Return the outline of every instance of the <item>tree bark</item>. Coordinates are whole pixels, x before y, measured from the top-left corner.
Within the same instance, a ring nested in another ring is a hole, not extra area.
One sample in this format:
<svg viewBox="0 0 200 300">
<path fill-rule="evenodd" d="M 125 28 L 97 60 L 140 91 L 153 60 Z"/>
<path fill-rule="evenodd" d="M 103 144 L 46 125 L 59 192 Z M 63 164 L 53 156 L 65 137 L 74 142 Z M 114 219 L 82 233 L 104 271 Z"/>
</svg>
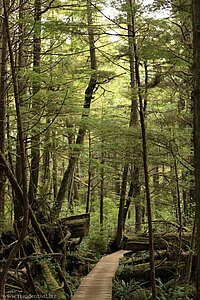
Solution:
<svg viewBox="0 0 200 300">
<path fill-rule="evenodd" d="M 149 184 L 149 175 L 148 166 L 147 155 L 146 132 L 144 116 L 143 109 L 142 99 L 140 99 L 140 112 L 139 110 L 140 115 L 141 129 L 142 133 L 143 153 L 144 172 L 145 178 L 146 197 L 147 207 L 148 226 L 149 234 L 149 245 L 150 257 L 151 275 L 152 300 L 156 300 L 157 296 L 156 285 L 155 271 L 154 250 L 153 230 L 152 227 L 152 219 L 151 202 Z"/>
<path fill-rule="evenodd" d="M 52 156 L 53 169 L 52 174 L 53 186 L 53 190 L 54 200 L 57 196 L 58 190 L 58 182 L 57 165 L 57 154 L 56 147 L 57 149 L 56 135 L 55 130 L 53 130 L 52 135 L 52 145 L 53 149 L 51 154 Z"/>
<path fill-rule="evenodd" d="M 135 53 L 136 49 L 135 38 L 135 23 L 133 9 L 134 4 L 132 0 L 126 0 L 127 11 L 126 9 L 127 19 L 128 43 L 129 50 L 128 54 L 129 58 L 130 82 L 131 94 L 131 106 L 130 119 L 129 128 L 138 126 L 138 97 L 136 87 L 135 61 Z M 123 230 L 127 215 L 129 207 L 131 203 L 132 197 L 132 193 L 136 197 L 139 192 L 139 170 L 137 162 L 135 161 L 132 167 L 133 172 L 131 175 L 131 180 L 129 192 L 127 200 L 125 205 L 126 191 L 127 179 L 128 175 L 129 163 L 125 162 L 122 179 L 122 183 L 120 197 L 120 203 L 118 217 L 118 224 L 116 238 L 117 248 L 120 246 Z M 141 219 L 142 221 L 141 207 L 140 203 L 135 203 L 136 218 L 136 232 L 141 231 Z M 122 224 L 119 223 L 122 222 Z"/>
<path fill-rule="evenodd" d="M 29 194 L 29 198 L 32 204 L 33 209 L 37 212 L 39 209 L 40 204 L 36 198 L 36 195 L 38 187 L 39 172 L 40 154 L 40 136 L 37 132 L 37 128 L 38 124 L 35 124 L 32 130 L 31 145 L 31 158 L 30 175 Z M 33 71 L 40 75 L 41 45 L 41 0 L 35 0 L 34 7 L 34 24 L 33 49 Z M 40 111 L 40 103 L 39 99 L 37 99 L 41 84 L 39 79 L 37 79 L 33 82 L 32 91 L 33 92 L 32 99 L 32 108 L 36 116 L 39 109 Z"/>
<path fill-rule="evenodd" d="M 149 242 L 150 263 L 151 271 L 151 280 L 152 300 L 156 300 L 157 296 L 156 283 L 155 269 L 154 252 L 154 241 L 152 225 L 152 219 L 151 198 L 150 194 L 149 175 L 148 165 L 147 144 L 146 129 L 145 118 L 143 101 L 141 92 L 140 75 L 139 64 L 139 60 L 137 52 L 137 48 L 136 43 L 134 43 L 135 55 L 135 70 L 137 86 L 138 91 L 139 103 L 139 110 L 140 120 L 142 139 L 142 150 L 144 173 L 145 180 L 146 198 L 147 216 L 148 220 Z"/>
<path fill-rule="evenodd" d="M 19 77 L 18 81 L 19 87 L 19 100 L 21 107 L 26 107 L 26 109 L 28 109 L 24 103 L 24 97 L 26 93 L 27 83 L 27 78 L 25 74 L 26 67 L 27 61 L 27 57 L 25 57 L 25 52 L 27 44 L 26 37 L 25 39 L 26 34 L 25 13 L 25 9 L 27 5 L 26 1 L 22 0 L 20 0 L 19 7 L 19 26 L 18 24 L 19 29 L 19 33 L 20 39 L 19 38 L 18 57 L 18 63 Z M 17 134 L 16 147 L 16 161 L 15 170 L 17 179 L 19 184 L 22 186 L 22 180 L 21 159 L 20 150 L 19 133 Z M 15 194 L 14 209 L 14 217 L 16 224 L 17 222 L 18 229 L 20 229 L 22 225 L 23 209 L 20 201 Z M 23 126 L 24 130 L 26 127 L 27 119 L 23 114 L 22 119 L 23 122 Z M 25 140 L 25 135 L 24 138 Z"/>
<path fill-rule="evenodd" d="M 124 208 L 124 209 L 123 221 L 124 225 L 127 217 L 129 207 L 131 203 L 132 199 L 136 198 L 136 197 L 139 193 L 140 189 L 138 180 L 139 178 L 139 169 L 135 164 L 133 170 L 131 170 L 131 180 L 128 195 Z M 141 230 L 141 218 L 142 220 L 141 213 L 141 206 L 136 204 L 135 205 L 137 209 L 138 207 L 137 217 L 136 215 L 137 224 L 136 226 L 138 230 L 136 232 Z"/>
<path fill-rule="evenodd" d="M 115 241 L 116 245 L 115 245 L 117 249 L 121 247 L 121 244 L 123 232 L 124 222 L 123 223 L 124 217 L 124 208 L 126 193 L 127 182 L 128 170 L 129 166 L 128 163 L 125 163 L 123 171 L 121 188 L 120 199 L 118 215 L 118 219 L 117 230 Z"/>
<path fill-rule="evenodd" d="M 10 266 L 17 252 L 22 245 L 27 232 L 29 216 L 29 205 L 27 187 L 27 162 L 25 144 L 22 125 L 22 121 L 20 107 L 20 103 L 18 86 L 18 81 L 16 73 L 16 69 L 10 36 L 9 22 L 8 17 L 8 7 L 6 1 L 7 0 L 3 0 L 4 15 L 5 21 L 7 40 L 9 52 L 10 61 L 12 77 L 12 81 L 14 93 L 15 104 L 16 112 L 17 126 L 17 130 L 19 135 L 20 151 L 21 157 L 22 179 L 23 199 L 22 197 L 23 209 L 23 223 L 21 231 L 17 242 L 10 253 L 3 268 L 1 275 L 0 288 L 0 299 L 5 299 L 5 288 L 7 275 Z"/>
<path fill-rule="evenodd" d="M 92 174 L 91 160 L 92 156 L 91 145 L 91 135 L 89 130 L 88 145 L 88 174 L 87 185 L 87 189 L 86 206 L 86 213 L 89 213 L 90 205 L 91 186 Z"/>
<path fill-rule="evenodd" d="M 101 146 L 101 154 L 100 177 L 100 219 L 99 217 L 100 223 L 100 228 L 101 230 L 103 226 L 104 216 L 104 180 L 105 182 L 104 167 L 105 162 L 104 155 L 104 139 L 102 135 Z"/>
<path fill-rule="evenodd" d="M 129 53 L 128 51 L 129 59 L 130 76 L 131 98 L 131 107 L 130 122 L 129 127 L 138 127 L 138 97 L 136 87 L 135 61 L 136 44 L 135 39 L 135 25 L 134 6 L 135 2 L 131 0 L 127 0 L 127 23 L 128 37 Z M 130 192 L 132 188 L 135 198 L 139 194 L 140 190 L 139 185 L 139 169 L 137 161 L 135 161 L 132 167 L 133 173 L 132 172 L 131 177 Z M 141 231 L 142 215 L 142 207 L 140 201 L 135 202 L 135 231 L 137 232 Z M 129 207 L 131 203 L 131 197 L 128 197 L 126 204 L 124 219 L 125 224 L 126 217 Z"/>
<path fill-rule="evenodd" d="M 193 0 L 192 8 L 193 18 L 193 67 L 194 85 L 193 89 L 194 109 L 194 144 L 195 178 L 195 196 L 196 204 L 197 226 L 197 234 L 196 238 L 197 248 L 197 269 L 196 284 L 197 292 L 196 299 L 200 299 L 200 2 L 197 0 Z"/>
<path fill-rule="evenodd" d="M 0 149 L 4 154 L 5 152 L 5 142 L 6 122 L 6 81 L 7 73 L 6 69 L 7 59 L 7 45 L 6 26 L 5 19 L 1 20 L 1 59 L 0 80 Z M 3 230 L 4 220 L 4 203 L 5 183 L 4 172 L 0 168 L 0 237 Z"/>
</svg>

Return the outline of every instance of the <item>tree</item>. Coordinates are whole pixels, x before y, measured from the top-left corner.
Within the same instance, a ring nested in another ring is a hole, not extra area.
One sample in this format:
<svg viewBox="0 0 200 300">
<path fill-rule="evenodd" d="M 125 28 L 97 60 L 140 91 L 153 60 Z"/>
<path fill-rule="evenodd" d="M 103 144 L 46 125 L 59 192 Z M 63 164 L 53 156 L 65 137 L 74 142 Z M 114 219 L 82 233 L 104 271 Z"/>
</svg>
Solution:
<svg viewBox="0 0 200 300">
<path fill-rule="evenodd" d="M 34 25 L 33 48 L 33 73 L 35 73 L 35 80 L 33 81 L 32 94 L 32 109 L 37 116 L 38 112 L 40 109 L 40 103 L 39 94 L 41 83 L 39 79 L 40 70 L 41 64 L 41 0 L 35 0 L 34 5 Z M 40 136 L 37 131 L 38 125 L 39 124 L 35 124 L 32 130 L 31 145 L 31 158 L 30 177 L 29 194 L 29 198 L 35 210 L 39 212 L 39 204 L 36 195 L 38 187 L 39 174 L 40 154 Z"/>
<path fill-rule="evenodd" d="M 196 283 L 197 293 L 196 299 L 200 299 L 200 220 L 199 216 L 200 212 L 200 72 L 199 74 L 200 66 L 200 4 L 198 0 L 193 0 L 192 13 L 193 11 L 193 65 L 194 87 L 193 93 L 194 105 L 194 150 L 195 172 L 195 191 L 196 203 L 197 225 L 197 235 L 196 239 L 197 245 L 197 279 Z"/>
<path fill-rule="evenodd" d="M 7 72 L 6 68 L 7 62 L 7 43 L 6 26 L 5 19 L 3 19 L 0 26 L 1 32 L 1 50 L 2 48 L 1 54 L 1 58 L 0 79 L 1 77 L 0 84 L 0 108 L 1 106 L 0 115 L 0 149 L 3 154 L 5 154 L 5 147 L 6 125 L 6 97 L 7 85 L 6 87 L 7 79 Z M 5 179 L 3 170 L 0 170 L 0 218 L 1 222 L 0 227 L 0 237 L 3 230 L 4 210 L 5 201 L 4 203 L 5 182 Z"/>
<path fill-rule="evenodd" d="M 59 191 L 51 212 L 51 215 L 53 219 L 59 216 L 62 206 L 66 193 L 70 190 L 73 183 L 75 171 L 80 154 L 80 146 L 83 144 L 86 131 L 86 127 L 84 123 L 88 115 L 91 103 L 97 84 L 97 63 L 95 46 L 95 42 L 93 26 L 92 13 L 92 9 L 89 1 L 87 1 L 87 15 L 88 33 L 89 47 L 90 55 L 91 73 L 89 83 L 85 91 L 85 96 L 83 109 L 82 118 L 83 125 L 79 128 L 75 143 L 76 147 L 72 153 L 69 161 L 67 169 L 65 171 Z"/>
<path fill-rule="evenodd" d="M 27 158 L 22 123 L 20 106 L 19 95 L 18 84 L 18 80 L 16 76 L 16 69 L 11 41 L 10 36 L 9 22 L 8 13 L 8 7 L 6 1 L 3 1 L 3 7 L 5 22 L 6 31 L 7 39 L 9 54 L 11 69 L 15 103 L 17 123 L 17 127 L 19 136 L 19 140 L 21 157 L 22 181 L 23 199 L 22 197 L 23 210 L 23 214 L 22 229 L 19 235 L 17 242 L 14 247 L 10 253 L 8 258 L 3 268 L 1 276 L 0 287 L 0 297 L 1 299 L 5 298 L 5 292 L 6 278 L 11 264 L 16 254 L 22 245 L 27 232 L 29 217 L 29 205 L 27 185 Z"/>
<path fill-rule="evenodd" d="M 174 15 L 167 18 L 155 18 L 148 11 L 148 6 L 143 6 L 142 1 L 125 0 L 117 1 L 32 1 L 19 0 L 14 2 L 6 3 L 9 21 L 9 32 L 4 31 L 6 18 L 1 19 L 1 82 L 0 97 L 2 110 L 0 110 L 0 155 L 0 202 L 5 209 L 6 224 L 12 227 L 17 220 L 19 233 L 23 230 L 24 209 L 23 198 L 26 193 L 22 176 L 28 178 L 29 190 L 31 225 L 37 238 L 46 252 L 52 253 L 38 222 L 52 221 L 60 217 L 87 212 L 91 217 L 91 229 L 96 226 L 100 240 L 109 234 L 115 233 L 116 243 L 120 247 L 124 232 L 147 230 L 150 236 L 151 262 L 153 271 L 153 239 L 151 222 L 158 225 L 162 219 L 178 223 L 177 230 L 181 231 L 185 224 L 190 228 L 194 219 L 194 203 L 191 194 L 193 187 L 192 119 L 191 90 L 191 40 L 188 1 L 154 1 L 154 6 L 150 6 L 152 11 L 155 6 L 170 5 Z M 110 17 L 103 7 L 108 3 L 116 6 L 114 17 Z M 20 129 L 20 116 L 16 111 L 18 101 L 22 125 Z M 60 279 L 63 272 L 56 263 Z M 104 227 L 99 234 L 99 222 Z M 198 83 L 193 90 L 196 94 Z M 162 230 L 161 225 L 154 229 Z M 154 277 L 152 286 L 156 287 Z M 144 205 L 145 196 L 148 206 Z M 195 66 L 194 70 L 197 78 L 197 70 Z M 66 281 L 64 289 L 68 290 Z M 9 180 L 1 180 L 6 176 Z"/>
<path fill-rule="evenodd" d="M 125 5 L 126 5 L 127 23 L 128 50 L 128 54 L 130 73 L 130 80 L 131 100 L 131 104 L 130 121 L 129 126 L 130 128 L 134 127 L 136 128 L 138 124 L 138 97 L 136 89 L 135 57 L 136 55 L 135 19 L 134 8 L 135 3 L 128 0 Z M 133 163 L 132 170 L 130 188 L 128 198 L 125 204 L 126 192 L 129 168 L 128 155 L 124 166 L 123 172 L 121 189 L 120 198 L 120 202 L 118 218 L 118 224 L 116 238 L 116 243 L 118 248 L 121 241 L 123 230 L 131 200 L 133 193 L 136 197 L 138 190 L 139 182 L 138 184 L 139 178 L 139 170 L 136 162 Z M 135 205 L 136 209 L 136 231 L 141 230 L 141 214 L 140 210 L 141 208 L 138 203 Z"/>
<path fill-rule="evenodd" d="M 25 19 L 26 14 L 29 10 L 29 6 L 24 0 L 20 0 L 19 4 L 18 19 L 18 37 L 17 41 L 18 45 L 18 50 L 16 54 L 16 65 L 19 67 L 16 71 L 18 79 L 19 91 L 19 99 L 21 111 L 29 109 L 25 100 L 26 96 L 28 87 L 27 82 L 26 70 L 29 62 L 29 57 L 25 54 L 28 47 L 28 39 L 26 38 L 27 32 L 27 25 Z M 22 160 L 21 154 L 19 138 L 19 133 L 17 133 L 16 144 L 16 160 L 11 159 L 11 163 L 13 170 L 15 162 L 15 172 L 19 185 L 22 186 L 22 165 L 21 158 Z M 21 198 L 20 200 L 14 192 L 15 197 L 14 202 L 14 218 L 18 228 L 21 228 L 22 224 L 21 219 L 22 221 L 23 215 L 23 209 L 21 203 Z M 24 142 L 26 139 L 25 127 L 27 129 L 27 120 L 26 116 L 22 112 L 22 119 L 24 134 Z M 25 145 L 26 148 L 26 142 Z"/>
</svg>

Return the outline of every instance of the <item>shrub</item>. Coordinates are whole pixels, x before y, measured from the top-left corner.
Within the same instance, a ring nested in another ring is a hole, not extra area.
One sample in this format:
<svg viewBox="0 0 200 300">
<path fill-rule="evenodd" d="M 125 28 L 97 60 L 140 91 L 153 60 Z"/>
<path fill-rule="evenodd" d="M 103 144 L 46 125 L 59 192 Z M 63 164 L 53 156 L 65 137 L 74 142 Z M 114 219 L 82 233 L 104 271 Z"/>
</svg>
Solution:
<svg viewBox="0 0 200 300">
<path fill-rule="evenodd" d="M 142 285 L 134 280 L 132 280 L 128 282 L 116 280 L 114 280 L 113 283 L 113 295 L 112 299 L 115 300 L 146 300 L 150 299 L 150 296 L 149 296 L 147 291 L 140 286 Z"/>
</svg>

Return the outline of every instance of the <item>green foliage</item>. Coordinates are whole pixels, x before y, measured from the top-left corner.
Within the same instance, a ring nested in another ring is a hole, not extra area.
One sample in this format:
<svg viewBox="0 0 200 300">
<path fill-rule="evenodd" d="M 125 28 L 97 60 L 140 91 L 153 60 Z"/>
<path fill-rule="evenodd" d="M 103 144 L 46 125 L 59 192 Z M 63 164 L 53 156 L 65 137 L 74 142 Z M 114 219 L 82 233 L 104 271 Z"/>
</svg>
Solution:
<svg viewBox="0 0 200 300">
<path fill-rule="evenodd" d="M 80 250 L 89 251 L 91 251 L 98 256 L 105 254 L 108 250 L 110 242 L 113 240 L 115 233 L 117 217 L 117 209 L 115 206 L 113 209 L 113 202 L 109 199 L 104 199 L 104 207 L 104 222 L 102 227 L 100 227 L 99 222 L 99 213 L 96 211 L 98 207 L 98 204 L 94 204 L 93 208 L 96 212 L 91 212 L 90 216 L 91 216 L 89 235 L 84 239 L 80 246 Z"/>
<path fill-rule="evenodd" d="M 189 0 L 155 0 L 152 5 L 144 6 L 144 1 L 136 1 L 130 8 L 126 0 L 92 1 L 93 24 L 98 70 L 96 74 L 98 82 L 90 110 L 83 109 L 86 88 L 91 74 L 96 71 L 90 69 L 90 60 L 86 1 L 55 0 L 42 2 L 41 22 L 34 19 L 34 2 L 22 1 L 20 6 L 14 1 L 9 9 L 9 26 L 12 48 L 16 67 L 14 72 L 19 83 L 19 92 L 25 144 L 27 151 L 27 165 L 31 166 L 32 154 L 37 147 L 40 159 L 38 166 L 33 168 L 39 170 L 35 196 L 42 213 L 48 212 L 55 200 L 72 152 L 81 153 L 74 176 L 76 186 L 67 191 L 66 199 L 60 217 L 70 214 L 80 214 L 85 212 L 85 202 L 88 186 L 88 174 L 89 164 L 92 175 L 91 182 L 90 213 L 91 222 L 89 235 L 83 239 L 79 249 L 100 257 L 106 253 L 116 232 L 118 207 L 123 165 L 128 161 L 130 170 L 136 161 L 139 169 L 139 178 L 140 194 L 133 198 L 130 209 L 132 218 L 126 224 L 127 233 L 135 228 L 135 205 L 142 202 L 145 210 L 145 192 L 141 150 L 141 134 L 140 125 L 129 128 L 132 94 L 138 99 L 138 88 L 130 89 L 129 40 L 127 26 L 127 14 L 133 13 L 134 23 L 133 34 L 139 60 L 140 90 L 144 103 L 147 99 L 145 115 L 146 119 L 150 187 L 153 217 L 158 220 L 154 228 L 157 233 L 171 230 L 171 225 L 159 222 L 165 220 L 178 223 L 176 211 L 177 203 L 177 185 L 180 191 L 182 215 L 189 210 L 187 220 L 194 218 L 194 202 L 191 198 L 191 191 L 193 187 L 193 159 L 191 140 L 193 129 L 191 102 L 192 78 L 191 72 L 192 52 L 192 42 L 190 4 Z M 13 172 L 19 168 L 15 161 L 21 153 L 16 151 L 17 145 L 17 127 L 10 62 L 7 55 L 6 62 L 6 134 L 5 153 Z M 124 279 L 113 281 L 114 299 L 118 300 L 151 299 L 151 294 L 142 284 L 134 281 L 133 267 L 123 264 L 118 268 L 117 277 Z M 190 287 L 182 285 L 175 285 L 174 281 L 166 283 L 157 280 L 158 300 L 182 300 L 193 299 L 194 290 Z M 14 214 L 17 207 L 13 207 L 13 192 L 7 180 L 5 181 L 4 214 L 1 222 L 2 230 L 12 227 Z M 37 267 L 48 270 L 49 277 L 58 278 L 55 266 L 51 259 L 39 260 Z M 103 215 L 103 226 L 99 225 L 100 206 L 99 201 L 101 173 L 104 177 L 103 196 L 104 200 Z M 84 145 L 75 144 L 77 133 L 83 127 L 90 131 L 91 145 L 89 146 L 89 136 L 86 135 Z M 38 67 L 33 70 L 35 36 L 41 40 L 41 54 L 38 48 Z M 114 22 L 101 15 L 100 10 L 104 7 L 114 5 Z M 157 11 L 171 8 L 172 16 L 166 19 L 151 17 Z M 48 290 L 48 282 L 40 275 L 36 278 L 41 286 Z M 131 171 L 127 179 L 127 192 L 131 185 Z M 178 176 L 177 180 L 174 170 L 174 162 L 177 162 Z M 36 146 L 30 139 L 35 136 L 39 138 Z M 75 278 L 72 284 L 74 290 L 79 285 Z M 82 114 L 90 114 L 88 118 L 81 119 Z M 30 179 L 30 166 L 27 171 L 27 178 Z M 20 9 L 24 10 L 24 16 L 20 17 Z M 55 281 L 55 289 L 60 290 L 59 286 Z M 144 212 L 144 224 L 146 221 L 146 212 Z M 24 61 L 20 67 L 20 58 Z M 17 178 L 20 185 L 21 178 Z"/>
<path fill-rule="evenodd" d="M 132 280 L 129 282 L 122 281 L 116 280 L 114 280 L 113 283 L 113 300 L 146 300 L 150 299 L 150 298 L 147 291 L 140 286 L 142 285 L 134 280 Z"/>
<path fill-rule="evenodd" d="M 185 285 L 177 285 L 175 286 L 174 280 L 172 280 L 164 284 L 162 282 L 160 279 L 157 279 L 157 286 L 158 300 L 172 300 L 170 299 L 182 300 L 180 299 L 189 300 L 194 299 L 195 291 L 194 287 L 189 286 Z"/>
<path fill-rule="evenodd" d="M 127 282 L 123 280 L 114 280 L 113 283 L 113 300 L 146 300 L 151 299 L 151 294 L 149 289 L 145 288 L 144 287 L 144 283 L 137 282 L 133 279 Z M 192 286 L 182 285 L 178 285 L 174 286 L 174 280 L 172 280 L 164 284 L 162 283 L 160 279 L 158 279 L 157 282 L 157 299 L 160 300 L 188 300 L 195 299 L 195 288 Z"/>
<path fill-rule="evenodd" d="M 89 236 L 87 237 L 85 241 L 85 245 L 84 246 L 84 242 L 81 246 L 85 248 L 85 251 L 87 251 L 87 249 L 92 251 L 98 255 L 104 255 L 102 254 L 106 253 L 108 244 L 107 236 L 105 230 L 100 231 L 98 228 L 96 231 L 90 232 Z"/>
</svg>

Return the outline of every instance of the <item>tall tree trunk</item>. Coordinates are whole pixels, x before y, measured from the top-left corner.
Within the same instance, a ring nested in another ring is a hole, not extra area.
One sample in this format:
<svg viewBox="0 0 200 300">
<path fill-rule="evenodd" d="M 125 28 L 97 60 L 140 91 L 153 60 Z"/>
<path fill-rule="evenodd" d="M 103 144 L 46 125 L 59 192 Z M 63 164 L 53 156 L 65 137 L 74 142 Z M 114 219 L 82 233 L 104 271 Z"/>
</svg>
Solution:
<svg viewBox="0 0 200 300">
<path fill-rule="evenodd" d="M 25 9 L 27 4 L 25 0 L 20 0 L 19 7 L 19 32 L 20 40 L 19 38 L 18 59 L 18 66 L 19 70 L 22 75 L 19 75 L 19 100 L 21 104 L 21 106 L 25 106 L 23 99 L 26 92 L 27 79 L 25 75 L 26 71 L 27 57 L 24 55 L 27 42 L 25 36 L 26 36 L 26 32 L 25 27 L 26 27 L 25 20 Z M 16 148 L 16 164 L 15 169 L 17 180 L 21 187 L 22 185 L 22 178 L 21 161 L 19 136 L 19 132 L 17 135 Z M 17 195 L 15 195 L 14 208 L 14 218 L 18 228 L 20 229 L 22 225 L 23 209 L 21 204 L 20 199 L 17 198 Z M 25 124 L 26 120 L 24 120 L 24 115 L 23 117 L 23 124 Z M 25 125 L 23 126 L 25 129 Z"/>
<path fill-rule="evenodd" d="M 101 162 L 100 169 L 101 167 L 100 174 L 100 220 L 99 218 L 100 222 L 100 228 L 101 230 L 103 226 L 103 222 L 104 206 L 104 178 L 105 180 L 104 175 L 104 162 L 105 164 L 104 155 L 104 143 L 103 138 L 102 136 L 101 147 Z"/>
<path fill-rule="evenodd" d="M 200 299 L 200 4 L 199 0 L 193 0 L 192 8 L 193 18 L 193 64 L 194 86 L 193 90 L 194 106 L 194 148 L 195 182 L 195 195 L 196 205 L 197 227 L 197 234 L 196 238 L 197 250 L 197 262 L 196 271 L 197 269 L 196 282 L 197 294 L 196 299 Z"/>
<path fill-rule="evenodd" d="M 146 198 L 147 216 L 148 220 L 149 242 L 150 263 L 151 273 L 151 284 L 152 296 L 152 300 L 156 300 L 157 298 L 156 282 L 155 271 L 154 250 L 154 242 L 152 224 L 152 218 L 151 199 L 150 195 L 149 176 L 148 165 L 147 144 L 146 129 L 144 108 L 144 106 L 146 110 L 146 104 L 145 102 L 143 106 L 143 101 L 141 91 L 140 77 L 139 62 L 136 43 L 134 44 L 135 54 L 135 70 L 137 87 L 138 91 L 139 105 L 139 110 L 142 140 L 143 159 L 144 173 L 145 180 Z"/>
<path fill-rule="evenodd" d="M 97 69 L 97 65 L 95 45 L 93 25 L 92 17 L 91 4 L 89 0 L 87 0 L 87 12 L 88 34 L 89 44 L 90 56 L 91 74 L 90 78 L 89 83 L 85 91 L 85 97 L 82 116 L 82 120 L 85 120 L 88 116 L 91 103 L 97 84 L 97 75 L 96 73 Z M 51 210 L 51 215 L 53 219 L 58 217 L 61 210 L 64 199 L 66 195 L 71 188 L 70 184 L 71 184 L 74 174 L 81 152 L 79 146 L 78 148 L 73 150 L 69 160 L 68 166 L 64 173 L 64 174 L 58 194 L 54 204 Z M 87 126 L 83 125 L 79 128 L 75 144 L 77 145 L 81 145 L 83 144 L 86 131 L 86 127 Z"/>
<path fill-rule="evenodd" d="M 180 234 L 180 240 L 181 242 L 182 226 L 183 228 L 182 219 L 181 202 L 181 197 L 180 193 L 179 180 L 178 173 L 177 160 L 175 156 L 175 155 L 173 156 L 174 160 L 174 168 L 176 184 L 177 201 L 177 208 L 178 218 L 177 223 L 179 224 Z"/>
<path fill-rule="evenodd" d="M 157 206 L 158 204 L 159 206 L 159 195 L 157 198 L 157 191 L 159 188 L 159 168 L 157 164 L 153 169 L 153 189 L 155 193 L 155 197 L 154 204 L 156 208 Z M 157 209 L 155 211 L 155 216 L 156 218 L 159 217 L 159 213 Z"/>
<path fill-rule="evenodd" d="M 143 105 L 141 96 L 139 97 L 140 103 L 140 108 L 139 112 L 140 114 L 141 130 L 142 134 L 143 154 L 144 171 L 145 179 L 146 196 L 147 208 L 148 225 L 149 235 L 149 246 L 150 256 L 151 276 L 151 283 L 152 295 L 152 299 L 155 300 L 157 299 L 156 283 L 155 272 L 154 249 L 153 231 L 152 228 L 152 221 L 151 200 L 150 196 L 149 179 L 148 163 L 147 158 L 147 147 L 146 132 L 144 114 L 143 109 Z M 136 68 L 136 73 L 138 77 L 138 83 L 140 82 L 139 79 L 139 69 L 137 70 L 139 67 L 139 64 Z M 139 83 L 138 88 L 140 88 L 140 84 Z"/>
<path fill-rule="evenodd" d="M 58 182 L 57 165 L 57 154 L 56 147 L 57 149 L 56 139 L 56 135 L 55 130 L 53 130 L 52 135 L 52 146 L 53 148 L 52 153 L 53 169 L 52 177 L 53 183 L 53 191 L 54 199 L 56 199 L 58 192 Z"/>
<path fill-rule="evenodd" d="M 128 171 L 129 167 L 128 163 L 125 163 L 123 171 L 122 180 L 120 197 L 120 201 L 118 215 L 118 220 L 116 237 L 114 242 L 115 244 L 116 249 L 120 248 L 121 244 L 122 237 L 123 233 L 124 221 L 124 208 L 126 193 L 127 183 Z"/>
<path fill-rule="evenodd" d="M 129 190 L 124 209 L 123 222 L 125 226 L 125 223 L 128 212 L 129 207 L 131 203 L 132 199 L 136 198 L 139 193 L 140 189 L 138 181 L 139 175 L 139 168 L 135 165 L 132 167 L 135 168 L 131 170 L 131 180 Z M 136 205 L 135 203 L 136 207 L 140 210 L 137 213 L 137 217 L 136 219 L 138 223 L 137 224 L 136 228 L 141 230 L 141 221 L 142 219 L 140 205 Z"/>
<path fill-rule="evenodd" d="M 138 101 L 136 89 L 135 61 L 136 44 L 135 39 L 135 16 L 134 9 L 135 2 L 132 0 L 127 0 L 127 25 L 128 33 L 129 55 L 129 60 L 130 76 L 131 98 L 131 108 L 130 123 L 130 127 L 134 127 L 138 126 Z M 138 195 L 140 191 L 139 186 L 139 169 L 137 161 L 135 161 L 132 167 L 133 172 L 131 178 L 131 184 L 130 188 L 133 189 L 134 197 Z M 141 231 L 142 217 L 142 207 L 139 199 L 135 203 L 135 231 L 137 232 Z M 128 213 L 128 209 L 131 203 L 131 197 L 128 197 L 126 204 L 126 210 Z M 126 214 L 124 216 L 124 221 L 125 223 Z"/>
<path fill-rule="evenodd" d="M 189 172 L 187 171 L 185 171 L 182 175 L 183 188 L 182 189 L 183 206 L 183 225 L 186 226 L 187 226 L 189 218 L 188 210 L 189 206 L 189 201 L 190 201 L 188 189 L 187 182 L 187 178 L 189 178 Z"/>
<path fill-rule="evenodd" d="M 41 188 L 41 193 L 44 197 L 49 193 L 50 185 L 50 149 L 51 145 L 50 136 L 50 131 L 48 128 L 45 133 L 44 142 L 43 159 L 42 166 L 42 173 L 41 178 L 43 185 Z M 48 127 L 50 123 L 50 119 L 47 115 L 46 120 L 46 126 Z"/>
<path fill-rule="evenodd" d="M 89 130 L 88 145 L 88 171 L 87 188 L 86 205 L 86 213 L 89 213 L 90 205 L 91 186 L 92 175 L 91 160 L 92 156 L 91 145 L 91 135 Z"/>
<path fill-rule="evenodd" d="M 131 105 L 130 120 L 129 127 L 137 126 L 138 122 L 138 103 L 136 91 L 135 65 L 135 44 L 134 40 L 135 40 L 134 18 L 133 7 L 134 3 L 130 0 L 126 0 L 127 11 L 126 9 L 127 17 L 127 23 L 128 39 L 129 53 L 128 51 L 129 59 L 130 77 L 131 99 Z M 131 197 L 128 197 L 125 208 L 125 204 L 126 192 L 127 182 L 128 176 L 129 164 L 126 160 L 123 170 L 120 197 L 120 202 L 118 216 L 118 222 L 116 238 L 115 242 L 118 249 L 120 246 L 124 226 L 127 214 L 131 201 Z M 136 224 L 141 222 L 139 205 L 137 204 L 138 209 L 136 209 L 136 217 L 137 221 Z M 140 177 L 137 177 L 137 181 L 131 183 L 130 190 L 134 189 L 137 190 L 138 182 Z M 136 161 L 134 167 L 133 165 L 133 169 L 137 170 Z M 139 171 L 134 174 L 139 176 Z"/>
<path fill-rule="evenodd" d="M 73 212 L 73 194 L 75 182 L 74 178 L 76 173 L 76 166 L 74 172 L 74 173 L 69 184 L 69 188 L 67 192 L 67 194 L 68 206 L 71 212 Z M 74 125 L 69 122 L 67 122 L 67 129 L 69 129 L 68 138 L 69 150 L 69 155 L 70 157 L 73 153 L 73 150 L 71 150 L 71 145 L 75 143 L 75 130 L 73 129 Z"/>
<path fill-rule="evenodd" d="M 17 242 L 14 246 L 10 253 L 2 270 L 0 284 L 0 299 L 5 299 L 5 288 L 7 275 L 11 264 L 17 252 L 22 245 L 27 232 L 29 217 L 29 204 L 28 200 L 27 181 L 27 159 L 26 155 L 25 142 L 23 133 L 24 133 L 22 125 L 22 121 L 20 107 L 19 89 L 18 88 L 19 86 L 16 71 L 16 69 L 11 41 L 10 35 L 8 15 L 8 7 L 6 1 L 7 0 L 3 0 L 4 15 L 6 28 L 7 40 L 9 52 L 10 61 L 12 77 L 12 81 L 14 94 L 16 113 L 17 124 L 17 128 L 19 136 L 20 149 L 21 157 L 22 181 L 23 199 L 23 223 L 21 231 Z"/>
<path fill-rule="evenodd" d="M 39 204 L 37 198 L 36 200 L 36 195 L 38 187 L 39 172 L 40 152 L 40 136 L 37 132 L 37 128 L 38 124 L 35 124 L 35 128 L 32 129 L 31 146 L 31 158 L 30 175 L 29 194 L 29 198 L 33 208 L 37 212 L 39 209 L 40 204 Z M 41 53 L 41 0 L 35 0 L 34 7 L 34 26 L 33 49 L 33 71 L 40 75 Z M 41 85 L 40 80 L 36 79 L 33 83 L 32 92 L 33 92 L 32 99 L 32 107 L 33 111 L 36 115 L 40 109 L 40 102 L 37 95 L 40 90 Z"/>
<path fill-rule="evenodd" d="M 3 19 L 2 17 L 0 26 L 1 34 L 1 42 L 0 40 L 1 46 L 1 60 L 0 67 L 1 65 L 0 72 L 0 149 L 3 154 L 5 153 L 5 143 L 6 121 L 6 81 L 7 73 L 6 69 L 7 59 L 7 44 L 6 27 L 6 23 L 4 17 Z M 0 169 L 0 237 L 3 230 L 4 218 L 4 202 L 5 186 L 5 182 L 4 173 L 2 169 Z M 2 8 L 1 6 L 1 10 L 2 12 Z"/>
</svg>

